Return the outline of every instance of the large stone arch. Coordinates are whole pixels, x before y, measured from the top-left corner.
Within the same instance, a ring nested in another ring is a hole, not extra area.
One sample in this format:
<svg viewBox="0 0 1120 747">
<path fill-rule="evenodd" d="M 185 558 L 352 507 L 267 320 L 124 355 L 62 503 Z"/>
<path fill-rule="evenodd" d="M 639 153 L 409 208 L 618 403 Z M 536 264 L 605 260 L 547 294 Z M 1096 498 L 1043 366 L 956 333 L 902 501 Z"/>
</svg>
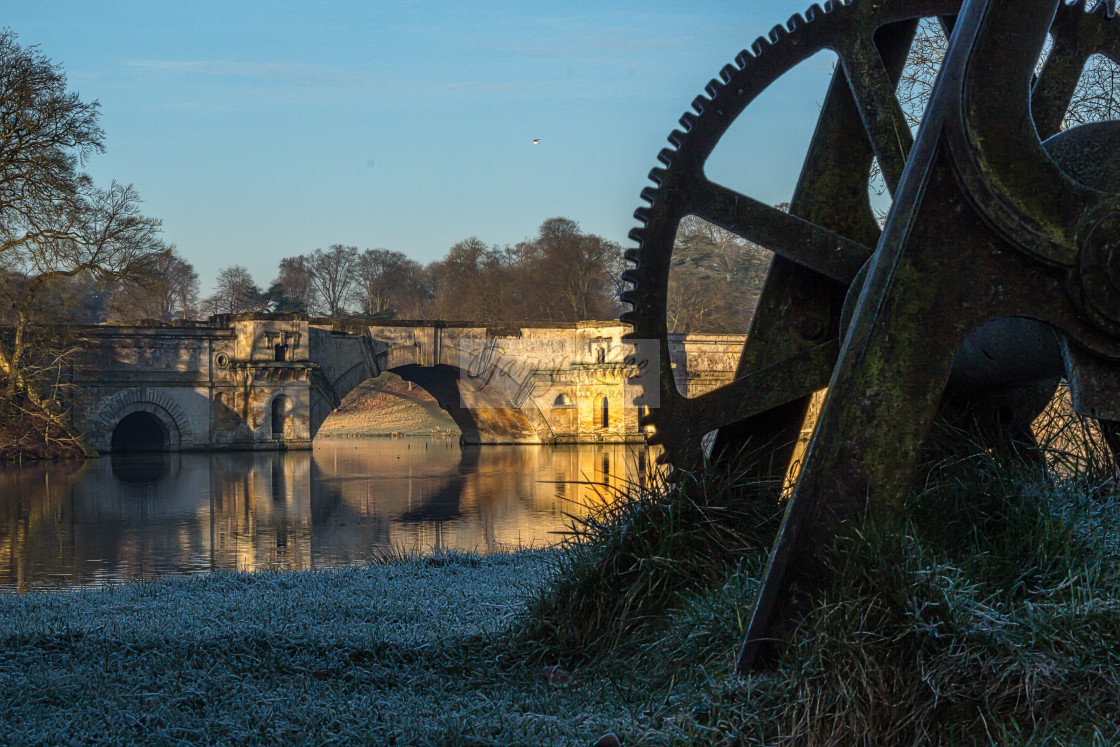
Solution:
<svg viewBox="0 0 1120 747">
<path fill-rule="evenodd" d="M 176 451 L 194 444 L 194 434 L 184 410 L 174 398 L 161 390 L 149 390 L 145 388 L 132 388 L 118 393 L 103 400 L 95 419 L 96 431 L 90 438 L 91 445 L 99 451 L 106 452 L 111 450 L 112 435 L 121 420 L 130 415 L 140 412 L 149 413 L 157 419 L 166 431 L 168 439 L 167 450 Z"/>
<path fill-rule="evenodd" d="M 459 427 L 464 443 L 540 443 L 554 441 L 554 434 L 546 419 L 532 399 L 527 399 L 520 407 L 512 405 L 510 392 L 498 387 L 474 391 L 460 387 L 465 375 L 460 368 L 442 363 L 434 366 L 407 364 L 396 367 L 390 371 L 419 386 L 431 394 L 443 410 L 448 413 Z"/>
</svg>

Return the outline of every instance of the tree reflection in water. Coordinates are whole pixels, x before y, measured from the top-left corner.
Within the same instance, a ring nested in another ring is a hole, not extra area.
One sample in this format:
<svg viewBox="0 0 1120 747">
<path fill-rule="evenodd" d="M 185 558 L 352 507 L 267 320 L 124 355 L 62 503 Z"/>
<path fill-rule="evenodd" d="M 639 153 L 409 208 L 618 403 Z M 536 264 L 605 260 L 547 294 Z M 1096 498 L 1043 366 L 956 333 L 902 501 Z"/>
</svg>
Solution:
<svg viewBox="0 0 1120 747">
<path fill-rule="evenodd" d="M 200 454 L 146 453 L 103 458 L 82 463 L 59 462 L 0 467 L 0 586 L 24 590 L 44 584 L 92 584 L 172 573 L 193 573 L 224 569 L 303 569 L 362 563 L 380 552 L 399 550 L 426 552 L 453 549 L 486 553 L 519 547 L 554 544 L 570 522 L 568 516 L 615 499 L 630 484 L 645 483 L 649 460 L 643 446 L 621 445 L 460 447 L 450 440 L 420 438 L 318 441 L 313 451 Z"/>
</svg>

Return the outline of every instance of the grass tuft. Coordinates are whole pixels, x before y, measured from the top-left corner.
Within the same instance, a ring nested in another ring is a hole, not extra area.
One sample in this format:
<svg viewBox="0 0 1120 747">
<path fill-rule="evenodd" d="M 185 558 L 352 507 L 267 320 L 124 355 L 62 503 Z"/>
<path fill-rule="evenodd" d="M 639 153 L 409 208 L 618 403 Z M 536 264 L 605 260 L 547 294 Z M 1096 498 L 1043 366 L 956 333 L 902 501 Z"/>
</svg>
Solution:
<svg viewBox="0 0 1120 747">
<path fill-rule="evenodd" d="M 708 466 L 695 473 L 679 474 L 673 482 L 659 481 L 648 487 L 631 486 L 630 495 L 573 521 L 570 535 L 555 558 L 554 583 L 539 592 L 529 604 L 525 637 L 540 646 L 541 655 L 582 658 L 611 651 L 648 623 L 658 624 L 665 612 L 688 604 L 697 593 L 722 582 L 743 558 L 763 559 L 781 518 L 780 485 L 751 480 Z"/>
<path fill-rule="evenodd" d="M 1065 423 L 1060 447 L 1043 439 L 1046 462 L 1016 464 L 964 440 L 962 432 L 939 432 L 919 487 L 907 498 L 904 521 L 868 514 L 822 561 L 821 589 L 781 651 L 778 669 L 738 679 L 730 672 L 781 509 L 777 492 L 708 470 L 608 508 L 577 527 L 574 542 L 558 557 L 552 583 L 532 598 L 523 633 L 530 649 L 559 661 L 580 660 L 585 675 L 644 687 L 646 716 L 660 718 L 659 740 L 698 744 L 1120 744 L 1120 594 L 1120 491 L 1098 434 L 1083 422 Z M 653 733 L 635 729 L 639 744 Z"/>
</svg>

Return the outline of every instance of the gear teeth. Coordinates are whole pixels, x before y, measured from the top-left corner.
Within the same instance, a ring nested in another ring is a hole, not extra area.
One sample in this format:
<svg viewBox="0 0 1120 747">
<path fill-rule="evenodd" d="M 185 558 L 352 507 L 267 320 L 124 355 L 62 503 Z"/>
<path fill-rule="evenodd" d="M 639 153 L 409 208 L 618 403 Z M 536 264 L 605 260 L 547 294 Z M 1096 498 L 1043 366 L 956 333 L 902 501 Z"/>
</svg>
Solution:
<svg viewBox="0 0 1120 747">
<path fill-rule="evenodd" d="M 648 186 L 642 189 L 640 195 L 641 198 L 652 205 L 656 198 L 657 190 Z"/>
<path fill-rule="evenodd" d="M 686 133 L 680 130 L 673 130 L 668 137 L 668 141 L 677 149 L 679 149 L 685 141 L 687 137 Z"/>
<path fill-rule="evenodd" d="M 776 45 L 784 41 L 789 35 L 788 30 L 783 25 L 774 26 L 769 33 L 769 40 L 771 45 Z"/>
<path fill-rule="evenodd" d="M 697 96 L 691 104 L 692 107 L 696 113 L 702 115 L 711 102 L 709 98 L 702 96 Z"/>
<path fill-rule="evenodd" d="M 729 83 L 732 79 L 740 70 L 733 65 L 729 64 L 723 67 L 720 72 L 720 78 L 724 84 Z"/>
<path fill-rule="evenodd" d="M 735 58 L 736 65 L 741 69 L 745 69 L 748 65 L 753 56 L 748 50 L 742 50 Z"/>
<path fill-rule="evenodd" d="M 634 326 L 637 322 L 636 316 L 633 310 L 623 311 L 619 316 L 619 321 L 624 324 Z M 627 340 L 627 336 L 623 336 L 623 341 Z"/>
<path fill-rule="evenodd" d="M 803 27 L 807 21 L 799 14 L 795 14 L 789 18 L 786 25 L 788 32 L 792 33 Z"/>
<path fill-rule="evenodd" d="M 751 44 L 751 51 L 755 57 L 761 57 L 770 45 L 770 42 L 764 37 L 760 37 Z"/>
<path fill-rule="evenodd" d="M 1092 9 L 1091 13 L 1100 16 L 1104 19 L 1110 20 L 1114 18 L 1117 10 L 1116 5 L 1116 0 L 1102 0 Z"/>
<path fill-rule="evenodd" d="M 620 300 L 625 303 L 627 303 L 634 307 L 637 307 L 637 300 L 635 292 L 631 289 L 627 289 L 622 291 L 619 296 Z"/>
<path fill-rule="evenodd" d="M 691 112 L 686 112 L 680 117 L 679 122 L 686 132 L 691 131 L 697 120 L 696 115 Z"/>
<path fill-rule="evenodd" d="M 648 208 L 640 207 L 633 212 L 633 217 L 644 225 L 648 225 L 649 219 Z"/>
<path fill-rule="evenodd" d="M 638 272 L 634 269 L 629 269 L 622 272 L 621 277 L 622 280 L 637 285 L 640 278 Z"/>
<path fill-rule="evenodd" d="M 640 265 L 641 261 L 641 252 L 637 249 L 627 249 L 624 253 L 624 259 L 636 265 Z"/>
<path fill-rule="evenodd" d="M 644 228 L 633 228 L 628 234 L 628 238 L 636 243 L 640 246 L 644 243 Z"/>
<path fill-rule="evenodd" d="M 813 4 L 804 12 L 804 18 L 806 23 L 811 23 L 826 12 L 818 4 Z"/>
<path fill-rule="evenodd" d="M 705 92 L 707 93 L 708 97 L 713 99 L 722 91 L 724 84 L 713 78 L 705 87 Z"/>
<path fill-rule="evenodd" d="M 834 0 L 826 0 L 824 4 L 823 9 L 825 13 L 830 13 L 834 11 L 836 7 Z"/>
</svg>

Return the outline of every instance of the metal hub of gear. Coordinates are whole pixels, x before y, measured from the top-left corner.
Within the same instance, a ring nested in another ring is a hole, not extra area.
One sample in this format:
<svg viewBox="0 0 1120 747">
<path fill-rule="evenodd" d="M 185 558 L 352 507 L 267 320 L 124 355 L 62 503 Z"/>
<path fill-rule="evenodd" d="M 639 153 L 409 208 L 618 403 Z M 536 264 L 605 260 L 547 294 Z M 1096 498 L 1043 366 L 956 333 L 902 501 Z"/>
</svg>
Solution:
<svg viewBox="0 0 1120 747">
<path fill-rule="evenodd" d="M 845 297 L 859 292 L 858 272 L 875 250 L 881 232 L 866 191 L 874 158 L 892 195 L 899 185 L 914 139 L 895 92 L 920 18 L 938 18 L 949 31 L 961 7 L 961 0 L 859 0 L 814 7 L 757 41 L 721 71 L 680 120 L 682 127 L 668 137 L 673 147 L 663 150 L 642 197 L 649 204 L 634 213 L 643 225 L 630 233 L 640 247 L 625 254 L 634 267 L 622 276 L 633 286 L 621 298 L 634 307 L 621 318 L 634 327 L 629 339 L 658 341 L 658 402 L 642 420 L 656 427 L 650 442 L 663 446 L 662 461 L 689 467 L 700 457 L 703 436 L 717 430 L 716 451 L 749 444 L 770 449 L 770 464 L 762 468 L 773 477 L 783 475 L 803 423 L 811 394 L 827 386 L 838 356 Z M 666 310 L 672 254 L 679 222 L 687 215 L 697 216 L 775 253 L 733 383 L 690 399 L 678 392 L 670 363 Z M 795 66 L 822 50 L 832 50 L 840 58 L 787 213 L 708 180 L 703 165 L 731 124 L 767 87 Z M 1099 51 L 1120 60 L 1120 41 L 1111 22 L 1114 8 L 1102 2 L 1091 12 L 1081 3 L 1060 6 L 1051 29 L 1054 44 L 1033 89 L 1031 108 L 1037 130 L 1044 138 L 1058 131 L 1087 59 Z"/>
</svg>

